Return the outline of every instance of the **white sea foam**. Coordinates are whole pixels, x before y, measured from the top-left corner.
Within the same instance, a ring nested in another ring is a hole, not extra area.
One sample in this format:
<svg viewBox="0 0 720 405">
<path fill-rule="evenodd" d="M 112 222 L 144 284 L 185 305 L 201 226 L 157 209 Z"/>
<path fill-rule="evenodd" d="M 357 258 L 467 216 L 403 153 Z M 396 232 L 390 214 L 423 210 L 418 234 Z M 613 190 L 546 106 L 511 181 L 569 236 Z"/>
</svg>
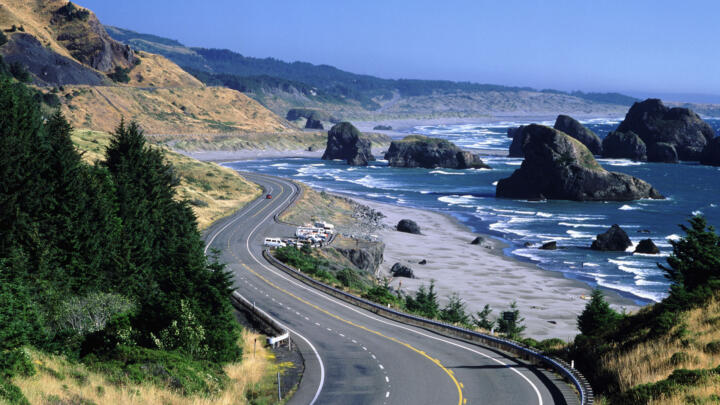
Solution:
<svg viewBox="0 0 720 405">
<path fill-rule="evenodd" d="M 692 211 L 692 215 L 695 216 L 703 215 L 703 212 L 699 210 L 694 210 L 696 211 Z"/>
<path fill-rule="evenodd" d="M 536 215 L 540 217 L 547 218 L 553 217 L 553 214 L 549 213 L 541 212 L 537 212 Z"/>
<path fill-rule="evenodd" d="M 452 195 L 450 196 L 442 196 L 438 198 L 438 200 L 447 204 L 453 205 L 468 204 L 472 204 L 475 197 L 468 195 L 458 196 L 460 195 Z"/>
<path fill-rule="evenodd" d="M 636 166 L 645 164 L 644 162 L 632 161 L 633 160 L 623 159 L 598 159 L 598 162 L 603 163 L 607 165 L 619 167 L 632 166 Z"/>
<path fill-rule="evenodd" d="M 465 175 L 465 173 L 461 172 L 449 172 L 441 170 L 435 170 L 428 172 L 431 174 L 451 175 Z"/>
<path fill-rule="evenodd" d="M 608 225 L 596 224 L 574 223 L 563 222 L 559 222 L 558 225 L 570 227 L 575 228 L 600 228 L 604 229 L 609 227 Z"/>
<path fill-rule="evenodd" d="M 667 294 L 663 293 L 650 292 L 644 289 L 636 288 L 632 286 L 619 284 L 605 281 L 604 279 L 596 279 L 596 282 L 602 287 L 616 290 L 626 292 L 639 297 L 657 302 L 661 301 Z"/>
<path fill-rule="evenodd" d="M 573 239 L 591 239 L 595 238 L 595 235 L 583 232 L 581 232 L 573 230 L 566 230 L 566 233 L 570 235 Z"/>
<path fill-rule="evenodd" d="M 274 167 L 283 167 L 288 166 L 288 163 L 275 163 L 277 164 L 272 164 L 269 166 Z"/>
<path fill-rule="evenodd" d="M 498 181 L 496 181 L 492 183 L 493 186 L 497 186 L 498 185 Z"/>
<path fill-rule="evenodd" d="M 492 208 L 492 211 L 503 213 L 513 214 L 524 215 L 536 215 L 536 211 L 529 211 L 513 210 L 496 208 Z"/>
<path fill-rule="evenodd" d="M 673 241 L 677 241 L 681 239 L 682 237 L 679 235 L 675 234 L 672 234 L 667 236 L 666 235 L 665 239 Z"/>
<path fill-rule="evenodd" d="M 625 204 L 618 209 L 621 210 L 636 210 L 640 209 L 640 207 L 632 206 Z"/>
<path fill-rule="evenodd" d="M 583 262 L 582 265 L 584 267 L 599 267 L 599 264 L 587 262 Z"/>
</svg>

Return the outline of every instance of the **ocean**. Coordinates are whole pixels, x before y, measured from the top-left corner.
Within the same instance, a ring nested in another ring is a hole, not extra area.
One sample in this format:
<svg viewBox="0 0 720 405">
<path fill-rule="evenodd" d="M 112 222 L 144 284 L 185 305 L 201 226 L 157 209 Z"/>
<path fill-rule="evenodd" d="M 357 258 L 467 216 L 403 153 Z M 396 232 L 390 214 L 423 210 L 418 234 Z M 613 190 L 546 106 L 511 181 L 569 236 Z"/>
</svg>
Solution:
<svg viewBox="0 0 720 405">
<path fill-rule="evenodd" d="M 259 172 L 296 179 L 317 188 L 403 206 L 433 210 L 451 215 L 478 233 L 486 233 L 505 240 L 509 245 L 505 253 L 516 258 L 534 262 L 544 269 L 561 272 L 566 277 L 616 291 L 643 304 L 659 301 L 666 295 L 669 285 L 657 263 L 665 265 L 665 259 L 672 251 L 670 241 L 684 235 L 679 224 L 685 224 L 692 215 L 702 213 L 711 225 L 720 227 L 720 168 L 691 163 L 671 164 L 633 162 L 621 159 L 599 159 L 600 164 L 608 170 L 626 173 L 647 181 L 666 196 L 667 200 L 643 200 L 631 202 L 613 202 L 529 201 L 495 198 L 495 185 L 499 179 L 507 177 L 520 166 L 523 159 L 489 156 L 482 159 L 493 168 L 489 170 L 414 169 L 391 168 L 382 159 L 367 167 L 350 167 L 342 162 L 303 158 L 277 158 L 225 163 L 236 170 Z M 501 122 L 493 124 L 475 124 L 420 126 L 408 131 L 447 139 L 464 148 L 507 151 L 511 141 L 506 135 L 508 127 L 520 125 L 526 122 Z M 588 249 L 596 235 L 608 229 L 613 224 L 621 225 L 634 243 L 649 237 L 661 250 L 661 255 L 644 255 L 627 252 L 598 252 Z M 582 122 L 602 137 L 617 127 L 621 120 L 593 119 Z M 539 243 L 556 240 L 560 249 L 553 251 L 538 250 Z M 707 119 L 717 132 L 720 128 L 720 119 Z"/>
</svg>

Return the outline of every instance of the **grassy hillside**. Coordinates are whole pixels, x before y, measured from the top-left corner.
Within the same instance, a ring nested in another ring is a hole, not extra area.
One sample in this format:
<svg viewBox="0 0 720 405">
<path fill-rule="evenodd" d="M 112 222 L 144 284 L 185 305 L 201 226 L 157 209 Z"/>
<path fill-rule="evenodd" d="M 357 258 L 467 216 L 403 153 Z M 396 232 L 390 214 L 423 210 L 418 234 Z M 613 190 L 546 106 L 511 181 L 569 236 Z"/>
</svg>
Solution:
<svg viewBox="0 0 720 405">
<path fill-rule="evenodd" d="M 559 353 L 569 357 L 590 381 L 603 403 L 616 404 L 707 404 L 720 402 L 720 238 L 702 217 L 694 217 L 683 229 L 686 234 L 682 239 L 673 242 L 673 253 L 662 268 L 672 283 L 669 296 L 659 303 L 646 307 L 634 314 L 619 314 L 609 308 L 599 291 L 595 292 L 591 301 L 578 319 L 580 334 L 566 352 Z"/>
<path fill-rule="evenodd" d="M 277 389 L 275 375 L 284 369 L 283 365 L 276 362 L 273 353 L 261 345 L 256 345 L 256 354 L 251 350 L 244 350 L 242 361 L 228 364 L 223 367 L 228 380 L 224 388 L 213 395 L 184 395 L 176 389 L 171 388 L 172 382 L 168 379 L 167 386 L 163 387 L 140 381 L 134 381 L 131 376 L 109 376 L 81 363 L 72 362 L 61 356 L 53 355 L 33 350 L 27 351 L 37 369 L 37 374 L 27 377 L 17 377 L 13 381 L 21 390 L 31 405 L 60 404 L 171 404 L 188 405 L 221 404 L 238 404 L 257 403 L 261 400 L 271 402 L 276 395 Z M 239 344 L 243 347 L 252 347 L 255 340 L 263 341 L 264 337 L 244 329 Z M 246 399 L 251 392 L 255 402 Z M 206 379 L 211 383 L 209 374 Z"/>
<path fill-rule="evenodd" d="M 166 149 L 165 154 L 166 159 L 174 166 L 181 178 L 181 185 L 177 188 L 178 198 L 190 201 L 201 229 L 206 228 L 215 221 L 233 212 L 260 195 L 261 191 L 258 186 L 246 180 L 233 170 L 208 162 L 202 162 Z M 104 152 L 111 137 L 109 133 L 83 130 L 78 130 L 73 133 L 73 141 L 82 153 L 85 160 L 91 163 L 95 161 L 104 159 Z"/>
</svg>

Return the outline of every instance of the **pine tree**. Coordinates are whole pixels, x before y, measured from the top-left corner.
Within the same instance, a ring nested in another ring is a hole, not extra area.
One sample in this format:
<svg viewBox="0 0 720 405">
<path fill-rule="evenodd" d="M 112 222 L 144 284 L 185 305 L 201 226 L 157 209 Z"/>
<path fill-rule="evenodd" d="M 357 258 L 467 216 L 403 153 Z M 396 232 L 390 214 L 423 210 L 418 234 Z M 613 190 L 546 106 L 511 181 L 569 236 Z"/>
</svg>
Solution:
<svg viewBox="0 0 720 405">
<path fill-rule="evenodd" d="M 456 292 L 450 295 L 448 303 L 440 310 L 439 317 L 443 321 L 455 324 L 469 325 L 470 321 L 470 316 L 466 312 L 466 305 Z"/>
<path fill-rule="evenodd" d="M 472 316 L 472 320 L 475 325 L 480 328 L 490 331 L 495 327 L 495 321 L 489 319 L 492 310 L 487 303 L 482 310 L 477 312 L 475 316 Z"/>
<path fill-rule="evenodd" d="M 498 328 L 499 332 L 504 333 L 508 338 L 513 339 L 519 339 L 526 328 L 527 327 L 523 324 L 525 319 L 520 317 L 520 312 L 515 301 L 513 301 L 510 306 L 510 311 L 513 315 L 512 319 L 506 319 L 502 316 L 497 319 Z"/>
<path fill-rule="evenodd" d="M 605 300 L 603 292 L 597 288 L 592 291 L 591 299 L 586 306 L 582 313 L 578 316 L 577 323 L 578 328 L 583 335 L 590 336 L 597 336 L 605 332 L 612 330 L 620 319 L 621 315 L 611 308 Z"/>
<path fill-rule="evenodd" d="M 659 265 L 664 271 L 675 287 L 691 292 L 701 288 L 708 292 L 720 288 L 720 238 L 712 226 L 708 227 L 705 218 L 701 216 L 695 216 L 689 220 L 690 226 L 681 225 L 682 230 L 686 233 L 686 236 L 676 241 L 671 241 L 673 248 L 673 254 L 667 258 L 669 267 Z"/>
</svg>

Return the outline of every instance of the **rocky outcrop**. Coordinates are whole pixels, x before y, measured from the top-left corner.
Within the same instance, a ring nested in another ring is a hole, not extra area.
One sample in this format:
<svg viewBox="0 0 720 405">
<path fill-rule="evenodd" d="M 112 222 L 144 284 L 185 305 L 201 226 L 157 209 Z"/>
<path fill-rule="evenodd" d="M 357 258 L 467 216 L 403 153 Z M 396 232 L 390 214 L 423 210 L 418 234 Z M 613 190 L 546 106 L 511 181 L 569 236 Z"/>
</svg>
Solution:
<svg viewBox="0 0 720 405">
<path fill-rule="evenodd" d="M 571 117 L 566 115 L 558 115 L 554 124 L 554 128 L 576 139 L 588 148 L 589 151 L 595 155 L 602 155 L 602 140 L 591 130 L 584 126 L 579 122 Z"/>
<path fill-rule="evenodd" d="M 2 47 L 1 53 L 7 63 L 18 63 L 26 67 L 35 78 L 36 83 L 42 85 L 58 85 L 79 84 L 96 86 L 109 83 L 109 79 L 104 75 L 84 65 L 73 59 L 59 54 L 41 44 L 34 36 L 23 33 L 16 33 L 10 37 L 8 43 Z"/>
<path fill-rule="evenodd" d="M 652 162 L 669 163 L 678 163 L 679 160 L 677 152 L 675 148 L 672 144 L 663 142 L 659 142 L 651 145 L 648 149 L 647 154 L 647 160 Z"/>
<path fill-rule="evenodd" d="M 317 129 L 322 130 L 325 128 L 324 127 L 321 121 L 314 117 L 312 117 L 307 119 L 305 126 L 306 129 Z"/>
<path fill-rule="evenodd" d="M 544 250 L 557 250 L 558 246 L 556 241 L 551 241 L 543 244 L 539 249 Z"/>
<path fill-rule="evenodd" d="M 458 169 L 481 168 L 488 168 L 477 155 L 462 150 L 452 143 L 446 140 L 416 135 L 410 135 L 398 141 L 392 141 L 390 146 L 384 158 L 388 161 L 389 166 L 414 168 L 418 167 L 427 168 L 443 168 Z"/>
<path fill-rule="evenodd" d="M 363 138 L 359 130 L 346 121 L 333 126 L 328 133 L 328 139 L 326 149 L 322 157 L 323 160 L 341 159 L 346 160 L 349 165 L 358 166 L 364 166 L 375 159 L 371 152 L 371 144 L 370 140 Z"/>
<path fill-rule="evenodd" d="M 400 263 L 395 263 L 390 270 L 390 273 L 395 277 L 415 278 L 414 277 L 414 275 L 413 270 L 409 267 Z"/>
<path fill-rule="evenodd" d="M 591 244 L 591 249 L 602 251 L 624 251 L 632 245 L 632 243 L 625 231 L 616 224 L 614 224 L 609 230 L 602 234 L 598 234 L 596 240 Z"/>
<path fill-rule="evenodd" d="M 295 121 L 302 118 L 308 119 L 312 119 L 334 123 L 338 123 L 337 119 L 326 112 L 321 110 L 314 109 L 308 108 L 294 108 L 289 110 L 286 115 L 286 119 L 289 121 Z"/>
<path fill-rule="evenodd" d="M 372 273 L 376 272 L 383 260 L 384 250 L 385 245 L 381 242 L 376 242 L 356 241 L 356 247 L 350 248 L 332 246 L 328 248 L 335 250 L 351 262 L 356 267 L 361 270 Z"/>
<path fill-rule="evenodd" d="M 392 130 L 392 126 L 388 125 L 377 125 L 373 127 L 373 130 L 379 130 L 388 131 Z"/>
<path fill-rule="evenodd" d="M 526 126 L 519 126 L 521 127 L 509 128 L 508 131 L 508 137 L 512 138 L 513 140 L 509 149 L 509 157 L 524 157 L 523 149 L 528 140 L 528 135 L 525 130 Z"/>
<path fill-rule="evenodd" d="M 704 165 L 720 166 L 720 137 L 716 137 L 711 140 L 706 146 L 703 150 L 701 157 L 700 163 Z"/>
<path fill-rule="evenodd" d="M 483 243 L 485 238 L 478 236 L 470 242 L 470 244 L 477 245 L 479 245 Z"/>
<path fill-rule="evenodd" d="M 602 144 L 603 150 L 603 158 L 629 159 L 639 161 L 647 161 L 647 147 L 643 140 L 636 134 L 632 131 L 625 133 L 617 131 L 612 131 L 604 139 Z"/>
<path fill-rule="evenodd" d="M 651 239 L 642 239 L 638 244 L 635 249 L 634 253 L 651 254 L 659 254 L 660 252 L 659 248 L 657 247 Z"/>
<path fill-rule="evenodd" d="M 675 147 L 679 160 L 700 161 L 702 150 L 715 135 L 715 131 L 695 113 L 689 109 L 680 107 L 670 108 L 666 106 L 658 99 L 648 99 L 642 102 L 637 102 L 631 107 L 623 121 L 618 127 L 616 131 L 625 132 L 633 131 L 644 141 L 648 148 L 657 143 L 666 143 Z"/>
<path fill-rule="evenodd" d="M 581 201 L 627 201 L 645 198 L 663 198 L 661 194 L 646 182 L 625 174 L 605 171 L 597 162 L 590 151 L 578 141 L 559 131 L 545 126 L 532 124 L 523 129 L 528 135 L 528 140 L 524 148 L 525 158 L 520 168 L 509 177 L 499 181 L 496 190 L 497 197 L 528 199 L 555 199 Z"/>
<path fill-rule="evenodd" d="M 398 232 L 402 232 L 414 234 L 419 234 L 421 233 L 419 225 L 416 222 L 409 219 L 403 219 L 399 221 L 396 228 Z"/>
</svg>

